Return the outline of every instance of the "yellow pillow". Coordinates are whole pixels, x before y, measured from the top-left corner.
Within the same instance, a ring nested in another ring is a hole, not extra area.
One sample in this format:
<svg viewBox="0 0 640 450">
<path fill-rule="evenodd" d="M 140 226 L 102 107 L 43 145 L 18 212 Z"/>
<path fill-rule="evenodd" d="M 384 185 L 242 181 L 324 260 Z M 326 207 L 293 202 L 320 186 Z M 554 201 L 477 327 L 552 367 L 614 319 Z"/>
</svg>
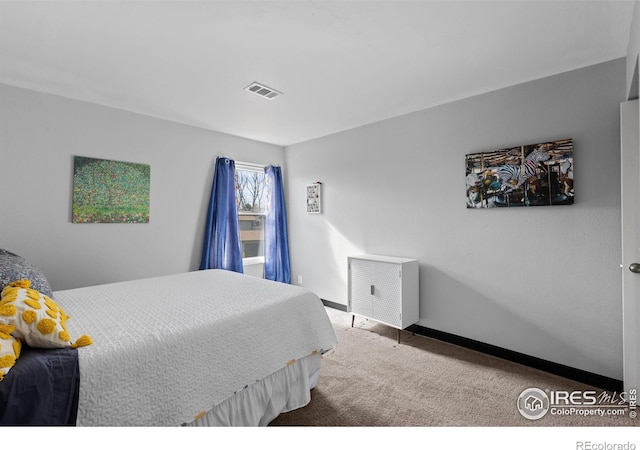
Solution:
<svg viewBox="0 0 640 450">
<path fill-rule="evenodd" d="M 73 345 L 66 327 L 66 322 L 69 317 L 50 297 L 30 288 L 31 281 L 27 280 L 20 280 L 11 283 L 2 291 L 0 301 L 0 324 L 12 325 L 15 327 L 11 334 L 16 338 L 35 348 L 59 348 L 70 347 L 74 348 L 92 344 L 91 338 L 85 335 L 81 336 Z"/>
<path fill-rule="evenodd" d="M 14 329 L 15 326 L 0 324 L 0 382 L 14 365 L 17 359 L 19 358 L 21 349 L 21 341 L 12 336 L 11 333 Z"/>
</svg>

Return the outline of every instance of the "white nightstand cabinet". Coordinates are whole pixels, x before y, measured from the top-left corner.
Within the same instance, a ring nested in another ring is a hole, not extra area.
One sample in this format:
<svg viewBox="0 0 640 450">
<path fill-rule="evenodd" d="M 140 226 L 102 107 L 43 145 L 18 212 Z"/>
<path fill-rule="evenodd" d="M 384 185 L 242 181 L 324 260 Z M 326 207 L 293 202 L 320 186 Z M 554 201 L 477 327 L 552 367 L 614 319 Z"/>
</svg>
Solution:
<svg viewBox="0 0 640 450">
<path fill-rule="evenodd" d="M 405 258 L 374 255 L 360 255 L 348 257 L 348 310 L 352 315 L 352 327 L 356 315 L 361 316 L 398 329 L 398 343 L 400 338 L 400 331 L 419 321 L 419 269 L 418 260 Z"/>
</svg>

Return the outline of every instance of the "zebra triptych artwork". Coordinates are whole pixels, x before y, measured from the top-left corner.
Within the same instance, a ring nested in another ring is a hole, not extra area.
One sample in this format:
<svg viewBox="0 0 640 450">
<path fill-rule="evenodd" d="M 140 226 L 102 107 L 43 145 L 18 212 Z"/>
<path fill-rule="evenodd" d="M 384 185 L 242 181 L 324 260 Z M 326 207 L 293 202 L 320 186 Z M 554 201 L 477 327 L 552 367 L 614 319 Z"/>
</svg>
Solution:
<svg viewBox="0 0 640 450">
<path fill-rule="evenodd" d="M 470 154 L 466 154 L 466 204 L 468 208 L 521 207 L 525 206 L 570 205 L 574 203 L 573 171 L 573 142 L 571 138 L 549 142 Z"/>
</svg>

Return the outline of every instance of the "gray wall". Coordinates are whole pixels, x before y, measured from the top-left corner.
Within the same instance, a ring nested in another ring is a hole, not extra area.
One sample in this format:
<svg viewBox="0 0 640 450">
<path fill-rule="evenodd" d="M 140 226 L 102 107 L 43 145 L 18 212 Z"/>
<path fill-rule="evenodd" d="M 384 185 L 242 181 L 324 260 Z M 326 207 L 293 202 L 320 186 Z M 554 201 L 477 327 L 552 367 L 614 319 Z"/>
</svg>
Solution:
<svg viewBox="0 0 640 450">
<path fill-rule="evenodd" d="M 625 59 L 621 59 L 488 93 L 285 148 L 292 273 L 294 282 L 302 275 L 303 284 L 326 300 L 347 304 L 347 255 L 361 253 L 414 257 L 420 259 L 420 325 L 466 337 L 606 376 L 622 379 L 622 363 L 620 262 L 619 103 L 625 99 Z M 574 139 L 576 205 L 517 209 L 470 210 L 465 208 L 465 154 L 565 138 Z M 305 212 L 305 185 L 315 181 L 323 182 L 323 214 L 313 215 Z"/>
<path fill-rule="evenodd" d="M 249 140 L 100 106 L 4 85 L 0 85 L 0 232 L 0 246 L 24 256 L 44 271 L 54 290 L 196 270 L 200 261 L 204 222 L 210 193 L 215 157 L 224 155 L 244 162 L 283 165 L 284 155 L 281 147 Z M 151 166 L 150 224 L 71 224 L 72 171 L 74 155 L 143 163 Z"/>
<path fill-rule="evenodd" d="M 640 51 L 640 1 L 636 1 L 634 7 L 633 16 L 629 39 L 627 54 L 627 87 L 628 99 L 634 99 L 638 98 L 638 80 L 640 68 L 640 63 L 639 59 Z"/>
</svg>

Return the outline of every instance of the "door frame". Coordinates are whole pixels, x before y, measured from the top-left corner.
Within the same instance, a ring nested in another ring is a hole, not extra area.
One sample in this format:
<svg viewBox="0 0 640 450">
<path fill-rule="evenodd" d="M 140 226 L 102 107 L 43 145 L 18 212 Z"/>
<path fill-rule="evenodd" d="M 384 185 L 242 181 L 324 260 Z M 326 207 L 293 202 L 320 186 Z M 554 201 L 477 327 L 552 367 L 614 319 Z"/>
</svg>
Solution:
<svg viewBox="0 0 640 450">
<path fill-rule="evenodd" d="M 631 272 L 628 267 L 633 263 L 640 262 L 640 206 L 640 108 L 638 100 L 622 102 L 620 107 L 621 167 L 621 215 L 622 237 L 622 261 L 621 265 L 622 275 L 623 349 L 623 377 L 624 391 L 640 388 L 640 274 Z"/>
</svg>

